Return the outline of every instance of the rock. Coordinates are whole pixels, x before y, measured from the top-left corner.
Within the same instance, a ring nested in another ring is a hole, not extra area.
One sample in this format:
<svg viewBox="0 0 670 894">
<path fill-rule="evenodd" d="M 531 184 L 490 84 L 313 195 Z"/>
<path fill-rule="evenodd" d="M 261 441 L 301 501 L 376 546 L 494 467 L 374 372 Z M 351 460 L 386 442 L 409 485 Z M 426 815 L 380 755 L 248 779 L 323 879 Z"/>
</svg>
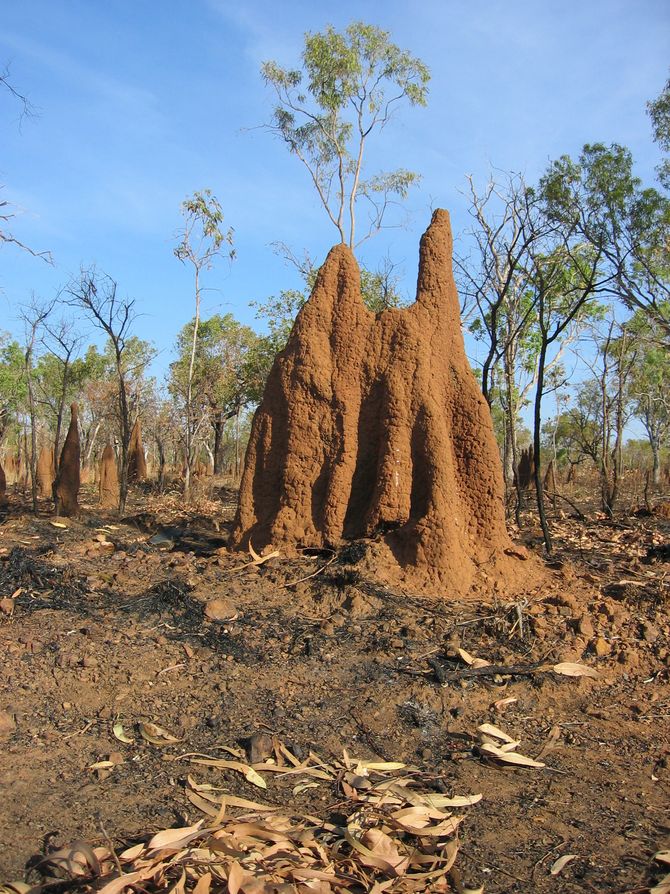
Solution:
<svg viewBox="0 0 670 894">
<path fill-rule="evenodd" d="M 592 637 L 595 631 L 591 617 L 587 614 L 583 614 L 580 618 L 577 627 L 579 633 L 588 638 Z"/>
<path fill-rule="evenodd" d="M 56 514 L 70 517 L 79 515 L 78 495 L 80 484 L 80 444 L 78 428 L 78 406 L 74 402 L 71 406 L 71 420 L 60 458 L 57 476 L 53 488 Z"/>
<path fill-rule="evenodd" d="M 452 240 L 448 212 L 438 209 L 422 239 L 416 303 L 405 309 L 392 308 L 374 315 L 361 300 L 360 269 L 347 245 L 334 246 L 321 268 L 312 295 L 299 313 L 287 345 L 275 361 L 253 421 L 239 497 L 239 505 L 230 541 L 232 548 L 247 550 L 251 541 L 258 552 L 270 546 L 290 556 L 303 547 L 334 547 L 353 539 L 376 536 L 365 560 L 378 577 L 448 599 L 469 591 L 482 564 L 488 573 L 515 584 L 539 569 L 536 563 L 504 555 L 512 546 L 505 527 L 502 470 L 489 410 L 467 361 L 460 324 L 459 303 L 452 271 Z"/>
<path fill-rule="evenodd" d="M 643 640 L 649 643 L 653 643 L 657 641 L 660 635 L 657 627 L 649 621 L 645 621 L 641 623 L 641 635 Z"/>
<path fill-rule="evenodd" d="M 268 758 L 272 756 L 274 747 L 272 736 L 262 732 L 255 732 L 249 739 L 247 743 L 247 751 L 250 763 L 253 764 L 263 762 Z"/>
<path fill-rule="evenodd" d="M 128 450 L 128 482 L 136 482 L 146 479 L 147 475 L 147 467 L 142 440 L 141 429 L 141 423 L 139 417 L 135 421 L 132 430 Z"/>
<path fill-rule="evenodd" d="M 14 600 L 9 597 L 3 597 L 0 601 L 0 610 L 3 614 L 7 615 L 11 615 L 14 610 Z"/>
<path fill-rule="evenodd" d="M 602 637 L 597 637 L 592 643 L 593 648 L 597 657 L 604 657 L 610 654 L 611 650 L 610 644 Z"/>
<path fill-rule="evenodd" d="M 108 443 L 105 447 L 102 456 L 100 466 L 99 499 L 101 508 L 117 508 L 119 500 L 119 485 L 117 467 L 115 454 L 112 446 Z"/>
<path fill-rule="evenodd" d="M 236 607 L 230 600 L 223 597 L 218 597 L 206 603 L 204 611 L 205 617 L 209 620 L 221 621 L 230 620 L 236 615 L 237 611 Z"/>
</svg>

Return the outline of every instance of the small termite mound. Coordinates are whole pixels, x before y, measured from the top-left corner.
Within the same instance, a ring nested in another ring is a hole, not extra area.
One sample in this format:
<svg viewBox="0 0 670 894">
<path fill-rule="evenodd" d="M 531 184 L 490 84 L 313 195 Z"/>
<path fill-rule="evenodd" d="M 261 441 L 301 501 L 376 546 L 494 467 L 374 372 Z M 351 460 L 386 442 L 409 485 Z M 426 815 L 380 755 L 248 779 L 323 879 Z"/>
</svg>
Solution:
<svg viewBox="0 0 670 894">
<path fill-rule="evenodd" d="M 466 594 L 479 579 L 492 588 L 492 578 L 511 580 L 519 566 L 528 565 L 513 548 L 505 527 L 502 470 L 489 410 L 467 361 L 461 330 L 458 298 L 452 271 L 452 238 L 448 212 L 438 209 L 421 241 L 416 303 L 406 309 L 388 309 L 376 315 L 365 308 L 361 297 L 359 268 L 351 251 L 343 244 L 333 247 L 320 270 L 312 295 L 298 315 L 285 350 L 276 358 L 252 426 L 231 542 L 232 548 L 278 549 L 288 555 L 304 547 L 336 547 L 356 538 L 369 538 L 366 563 L 376 576 L 423 592 L 448 597 Z"/>
<path fill-rule="evenodd" d="M 54 449 L 48 445 L 44 445 L 41 449 L 38 457 L 37 468 L 37 483 L 40 496 L 44 498 L 51 498 L 55 474 Z"/>
<path fill-rule="evenodd" d="M 137 417 L 132 430 L 128 450 L 128 482 L 137 482 L 146 479 L 147 475 L 147 467 L 143 445 L 140 419 Z"/>
<path fill-rule="evenodd" d="M 114 450 L 111 444 L 107 444 L 103 450 L 100 466 L 99 495 L 99 504 L 101 508 L 114 508 L 118 506 L 119 498 L 119 484 L 117 466 Z"/>
</svg>

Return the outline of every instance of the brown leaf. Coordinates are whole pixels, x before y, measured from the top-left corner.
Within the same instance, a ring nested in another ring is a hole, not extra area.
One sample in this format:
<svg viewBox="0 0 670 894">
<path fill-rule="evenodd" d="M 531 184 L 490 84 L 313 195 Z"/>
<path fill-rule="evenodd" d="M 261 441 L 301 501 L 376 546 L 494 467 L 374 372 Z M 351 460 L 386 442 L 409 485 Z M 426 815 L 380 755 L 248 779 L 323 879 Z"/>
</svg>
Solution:
<svg viewBox="0 0 670 894">
<path fill-rule="evenodd" d="M 159 850 L 167 848 L 172 849 L 179 849 L 187 844 L 195 838 L 202 834 L 201 829 L 203 822 L 202 820 L 192 826 L 180 828 L 168 829 L 157 833 L 152 837 L 147 846 L 149 850 Z"/>
<path fill-rule="evenodd" d="M 141 736 L 150 743 L 161 747 L 182 741 L 163 728 L 151 722 L 140 722 L 138 726 Z"/>
<path fill-rule="evenodd" d="M 598 678 L 599 676 L 598 672 L 593 668 L 578 663 L 568 662 L 563 662 L 552 666 L 552 670 L 556 673 L 562 675 L 574 677 L 579 677 L 584 676 L 594 678 Z"/>
<path fill-rule="evenodd" d="M 544 768 L 545 764 L 523 755 L 515 752 L 506 752 L 492 744 L 488 743 L 484 743 L 479 746 L 480 751 L 485 752 L 485 754 L 503 763 L 517 766 L 533 768 Z"/>
<path fill-rule="evenodd" d="M 550 869 L 550 874 L 554 876 L 558 875 L 567 864 L 573 860 L 579 855 L 576 854 L 567 854 L 562 856 L 553 863 Z"/>
</svg>

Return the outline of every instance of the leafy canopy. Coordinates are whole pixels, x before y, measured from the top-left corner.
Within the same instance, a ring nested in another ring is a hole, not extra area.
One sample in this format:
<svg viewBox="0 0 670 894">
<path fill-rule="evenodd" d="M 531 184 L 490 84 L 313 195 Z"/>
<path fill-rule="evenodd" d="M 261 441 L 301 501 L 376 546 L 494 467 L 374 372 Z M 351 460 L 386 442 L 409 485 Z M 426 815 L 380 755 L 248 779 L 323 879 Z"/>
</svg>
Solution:
<svg viewBox="0 0 670 894">
<path fill-rule="evenodd" d="M 430 75 L 425 63 L 391 42 L 389 32 L 362 22 L 353 22 L 342 33 L 329 26 L 323 32 L 306 34 L 301 69 L 286 69 L 272 61 L 263 63 L 262 75 L 266 83 L 274 88 L 278 100 L 269 129 L 283 140 L 291 153 L 297 156 L 307 169 L 328 217 L 337 228 L 341 239 L 352 248 L 381 228 L 388 205 L 396 198 L 404 198 L 418 175 L 403 168 L 363 177 L 363 165 L 366 142 L 374 130 L 383 130 L 401 101 L 425 107 Z M 358 197 L 365 198 L 369 213 L 367 234 L 357 241 L 355 208 Z"/>
</svg>

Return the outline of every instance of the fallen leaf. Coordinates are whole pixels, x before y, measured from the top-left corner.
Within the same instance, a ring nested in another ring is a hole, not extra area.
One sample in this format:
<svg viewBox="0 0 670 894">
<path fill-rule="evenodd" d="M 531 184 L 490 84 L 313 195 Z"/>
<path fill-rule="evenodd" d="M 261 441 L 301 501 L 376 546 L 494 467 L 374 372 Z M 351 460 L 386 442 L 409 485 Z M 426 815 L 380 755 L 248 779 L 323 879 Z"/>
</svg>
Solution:
<svg viewBox="0 0 670 894">
<path fill-rule="evenodd" d="M 268 787 L 265 781 L 255 769 L 249 766 L 244 774 L 246 779 L 253 784 L 258 787 L 265 789 Z"/>
<path fill-rule="evenodd" d="M 159 746 L 164 746 L 182 741 L 166 730 L 159 726 L 151 722 L 139 722 L 138 727 L 141 735 L 144 739 L 152 744 Z"/>
<path fill-rule="evenodd" d="M 117 765 L 109 760 L 102 760 L 93 764 L 88 767 L 89 770 L 108 769 L 112 768 Z"/>
<path fill-rule="evenodd" d="M 544 768 L 545 764 L 526 756 L 512 751 L 506 752 L 492 744 L 488 743 L 484 743 L 479 746 L 480 751 L 485 752 L 486 755 L 490 755 L 502 763 L 532 768 Z"/>
<path fill-rule="evenodd" d="M 209 894 L 212 878 L 212 874 L 209 872 L 205 872 L 199 879 L 193 889 L 193 894 Z"/>
<path fill-rule="evenodd" d="M 199 820 L 196 824 L 189 827 L 177 828 L 164 830 L 155 834 L 148 843 L 147 848 L 150 850 L 159 850 L 167 848 L 174 849 L 180 849 L 202 833 L 201 831 L 203 820 Z"/>
<path fill-rule="evenodd" d="M 554 876 L 558 875 L 567 864 L 573 860 L 579 855 L 576 854 L 567 854 L 562 856 L 553 863 L 550 869 L 550 874 Z"/>
<path fill-rule="evenodd" d="M 649 894 L 670 894 L 670 874 L 667 874 L 659 883 L 659 884 L 649 889 Z"/>
<path fill-rule="evenodd" d="M 478 731 L 493 737 L 506 743 L 518 745 L 519 742 L 497 727 L 489 723 L 484 723 L 477 727 Z"/>
<path fill-rule="evenodd" d="M 505 707 L 509 705 L 517 702 L 517 697 L 507 697 L 498 700 L 493 703 L 493 707 L 494 707 L 496 711 L 501 711 Z"/>
<path fill-rule="evenodd" d="M 578 663 L 568 662 L 563 662 L 552 666 L 552 670 L 558 674 L 573 677 L 580 677 L 584 676 L 594 678 L 598 678 L 599 676 L 598 672 L 593 668 Z"/>
<path fill-rule="evenodd" d="M 113 733 L 115 737 L 120 741 L 126 744 L 134 744 L 134 739 L 129 738 L 125 733 L 122 723 L 118 722 L 113 725 Z"/>
<path fill-rule="evenodd" d="M 51 526 L 61 529 L 67 529 L 68 525 L 64 523 L 54 521 L 50 521 Z"/>
</svg>

